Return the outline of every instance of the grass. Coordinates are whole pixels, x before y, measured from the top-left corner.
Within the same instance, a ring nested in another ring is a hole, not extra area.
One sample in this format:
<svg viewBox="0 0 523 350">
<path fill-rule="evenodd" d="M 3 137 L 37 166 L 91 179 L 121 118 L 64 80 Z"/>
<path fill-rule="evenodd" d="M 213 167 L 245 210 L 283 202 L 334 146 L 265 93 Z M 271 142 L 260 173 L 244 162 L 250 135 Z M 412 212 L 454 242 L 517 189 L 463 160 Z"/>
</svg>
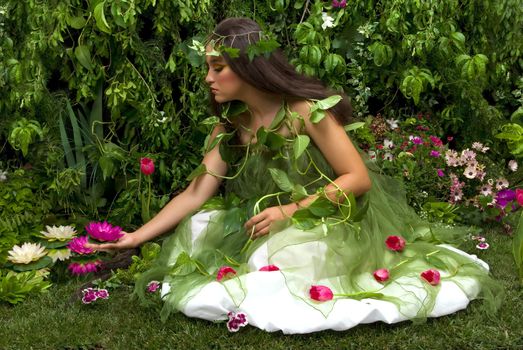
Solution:
<svg viewBox="0 0 523 350">
<path fill-rule="evenodd" d="M 71 296 L 79 285 L 77 281 L 53 286 L 49 293 L 33 297 L 19 306 L 0 305 L 0 349 L 210 349 L 419 349 L 523 349 L 523 331 L 521 315 L 523 311 L 522 290 L 517 280 L 515 268 L 511 254 L 511 238 L 491 231 L 487 238 L 492 247 L 488 250 L 476 252 L 479 256 L 490 264 L 493 275 L 506 289 L 505 301 L 498 313 L 489 316 L 480 301 L 475 301 L 465 310 L 418 325 L 407 322 L 391 325 L 380 323 L 359 326 L 343 332 L 327 331 L 304 335 L 284 335 L 280 332 L 270 333 L 248 326 L 235 333 L 228 333 L 225 324 L 188 318 L 181 314 L 175 314 L 165 323 L 160 322 L 158 312 L 151 308 L 145 308 L 136 301 L 129 298 L 130 290 L 121 289 L 112 291 L 110 299 L 95 305 L 83 305 L 78 302 L 70 302 Z"/>
</svg>

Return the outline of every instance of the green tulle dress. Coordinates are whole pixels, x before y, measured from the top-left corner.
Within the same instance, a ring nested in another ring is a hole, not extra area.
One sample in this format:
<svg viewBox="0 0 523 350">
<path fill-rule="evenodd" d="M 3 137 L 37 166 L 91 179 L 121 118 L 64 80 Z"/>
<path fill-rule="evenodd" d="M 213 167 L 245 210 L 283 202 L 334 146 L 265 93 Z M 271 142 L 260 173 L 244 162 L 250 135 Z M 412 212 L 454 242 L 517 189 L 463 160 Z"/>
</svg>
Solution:
<svg viewBox="0 0 523 350">
<path fill-rule="evenodd" d="M 165 320 L 172 311 L 181 311 L 189 316 L 213 320 L 226 320 L 231 313 L 243 312 L 250 324 L 268 331 L 282 331 L 286 333 L 306 333 L 327 329 L 344 330 L 359 324 L 379 321 L 393 323 L 409 319 L 417 320 L 449 314 L 466 307 L 471 299 L 484 298 L 492 308 L 496 308 L 501 298 L 499 287 L 489 277 L 488 264 L 454 247 L 467 239 L 467 228 L 428 223 L 421 219 L 407 203 L 401 182 L 380 174 L 372 162 L 367 161 L 373 189 L 356 199 L 349 196 L 343 205 L 336 205 L 321 197 L 309 207 L 297 211 L 293 217 L 274 225 L 267 236 L 251 241 L 243 226 L 248 218 L 267 207 L 290 202 L 321 191 L 336 176 L 317 147 L 303 134 L 287 139 L 276 133 L 261 129 L 257 135 L 258 143 L 247 146 L 235 144 L 233 133 L 221 140 L 220 151 L 229 168 L 222 195 L 211 199 L 194 215 L 188 216 L 164 242 L 160 256 L 151 270 L 142 275 L 136 286 L 136 292 L 143 297 L 148 283 L 153 280 L 163 281 L 162 295 L 164 303 L 161 315 Z M 405 240 L 403 249 L 386 243 L 387 239 L 394 241 Z M 374 272 L 385 268 L 389 275 L 375 277 Z"/>
</svg>

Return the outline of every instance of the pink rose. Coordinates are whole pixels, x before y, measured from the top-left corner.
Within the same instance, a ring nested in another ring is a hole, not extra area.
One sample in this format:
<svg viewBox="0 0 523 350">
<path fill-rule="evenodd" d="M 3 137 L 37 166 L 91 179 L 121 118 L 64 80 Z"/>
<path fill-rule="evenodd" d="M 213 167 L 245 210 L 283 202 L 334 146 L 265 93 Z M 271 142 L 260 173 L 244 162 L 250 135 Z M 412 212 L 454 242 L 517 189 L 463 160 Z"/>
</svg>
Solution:
<svg viewBox="0 0 523 350">
<path fill-rule="evenodd" d="M 155 168 L 153 160 L 149 158 L 145 157 L 140 159 L 140 169 L 143 174 L 147 176 L 152 174 L 153 173 L 154 173 Z"/>
<path fill-rule="evenodd" d="M 388 280 L 389 278 L 389 270 L 384 268 L 383 268 L 375 271 L 374 271 L 373 275 L 376 280 L 377 281 L 381 283 L 382 283 Z"/>
<path fill-rule="evenodd" d="M 216 281 L 220 281 L 225 278 L 227 278 L 225 279 L 232 278 L 237 273 L 232 267 L 226 266 L 222 266 L 218 271 L 216 279 L 218 280 Z"/>
<path fill-rule="evenodd" d="M 310 298 L 317 301 L 325 301 L 332 300 L 333 298 L 333 293 L 329 287 L 320 285 L 312 285 L 309 291 L 310 297 Z"/>
<path fill-rule="evenodd" d="M 268 266 L 264 266 L 259 269 L 259 271 L 276 271 L 281 270 L 275 265 L 266 265 Z"/>
<path fill-rule="evenodd" d="M 392 236 L 388 236 L 385 242 L 388 249 L 394 251 L 401 251 L 404 249 L 406 242 L 403 237 L 391 235 Z"/>
<path fill-rule="evenodd" d="M 516 199 L 519 205 L 522 206 L 523 206 L 523 189 L 516 189 Z"/>
<path fill-rule="evenodd" d="M 429 269 L 421 273 L 420 276 L 430 284 L 434 286 L 438 285 L 440 282 L 441 277 L 439 271 L 433 269 Z"/>
</svg>

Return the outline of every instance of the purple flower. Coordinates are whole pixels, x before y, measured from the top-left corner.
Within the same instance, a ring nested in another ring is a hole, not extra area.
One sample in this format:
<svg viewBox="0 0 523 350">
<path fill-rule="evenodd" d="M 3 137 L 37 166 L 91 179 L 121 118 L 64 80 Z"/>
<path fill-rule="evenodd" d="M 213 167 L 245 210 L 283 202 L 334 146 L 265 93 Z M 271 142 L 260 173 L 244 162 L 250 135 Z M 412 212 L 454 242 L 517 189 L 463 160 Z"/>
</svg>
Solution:
<svg viewBox="0 0 523 350">
<path fill-rule="evenodd" d="M 85 245 L 88 241 L 88 236 L 79 236 L 81 237 L 76 237 L 71 240 L 68 244 L 67 247 L 72 251 L 79 254 L 90 254 L 94 252 L 94 250 L 90 248 L 86 248 Z"/>
<path fill-rule="evenodd" d="M 421 137 L 415 136 L 414 138 L 413 136 L 411 140 L 414 144 L 419 145 L 423 144 L 423 139 Z"/>
<path fill-rule="evenodd" d="M 440 156 L 440 152 L 433 150 L 432 150 L 429 155 L 432 157 L 438 157 Z"/>
<path fill-rule="evenodd" d="M 107 290 L 105 289 L 99 289 L 95 291 L 96 297 L 99 298 L 103 299 L 107 299 L 109 298 L 109 294 Z"/>
<path fill-rule="evenodd" d="M 516 199 L 516 192 L 512 190 L 508 189 L 503 189 L 498 192 L 495 199 L 497 204 L 502 208 L 506 207 L 508 203 Z"/>
<path fill-rule="evenodd" d="M 91 288 L 88 288 L 83 290 L 83 294 L 82 301 L 83 304 L 89 304 L 93 302 L 97 299 L 97 296 L 95 290 Z"/>
<path fill-rule="evenodd" d="M 105 221 L 103 222 L 92 222 L 88 224 L 85 228 L 89 235 L 94 239 L 101 241 L 113 241 L 117 240 L 123 236 L 122 229 L 118 226 L 114 226 L 109 223 Z"/>
<path fill-rule="evenodd" d="M 445 176 L 445 175 L 442 169 L 437 169 L 437 175 L 438 177 L 442 177 Z"/>
<path fill-rule="evenodd" d="M 346 0 L 342 0 L 340 1 L 336 0 L 332 0 L 332 6 L 335 8 L 342 8 L 346 7 Z"/>
<path fill-rule="evenodd" d="M 476 248 L 481 250 L 485 250 L 489 248 L 489 244 L 486 242 L 482 242 L 478 244 L 477 243 Z"/>
</svg>

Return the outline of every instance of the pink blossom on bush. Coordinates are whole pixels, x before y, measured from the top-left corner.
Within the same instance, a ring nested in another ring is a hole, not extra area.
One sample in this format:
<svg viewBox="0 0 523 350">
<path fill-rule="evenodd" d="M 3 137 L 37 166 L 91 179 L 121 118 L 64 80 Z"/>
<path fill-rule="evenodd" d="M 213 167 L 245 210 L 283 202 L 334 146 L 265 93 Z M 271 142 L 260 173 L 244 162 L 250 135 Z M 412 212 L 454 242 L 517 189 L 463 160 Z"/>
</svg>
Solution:
<svg viewBox="0 0 523 350">
<path fill-rule="evenodd" d="M 441 147 L 443 146 L 443 142 L 442 141 L 439 137 L 433 136 L 429 136 L 429 138 L 433 144 L 433 145 L 437 147 Z"/>
<path fill-rule="evenodd" d="M 140 159 L 140 169 L 143 174 L 147 176 L 153 174 L 155 169 L 154 162 L 152 159 L 145 157 Z"/>
<path fill-rule="evenodd" d="M 99 260 L 95 260 L 97 261 L 83 262 L 75 262 L 71 263 L 68 267 L 68 270 L 74 275 L 83 275 L 88 273 L 97 271 L 97 270 L 101 265 L 101 261 Z"/>
<path fill-rule="evenodd" d="M 522 206 L 523 206 L 523 189 L 516 189 L 516 199 L 519 205 Z"/>
<path fill-rule="evenodd" d="M 444 177 L 445 175 L 442 169 L 437 169 L 437 176 L 440 177 Z"/>
<path fill-rule="evenodd" d="M 433 150 L 428 154 L 432 157 L 436 157 L 434 158 L 440 157 L 440 152 L 438 151 Z"/>
</svg>

